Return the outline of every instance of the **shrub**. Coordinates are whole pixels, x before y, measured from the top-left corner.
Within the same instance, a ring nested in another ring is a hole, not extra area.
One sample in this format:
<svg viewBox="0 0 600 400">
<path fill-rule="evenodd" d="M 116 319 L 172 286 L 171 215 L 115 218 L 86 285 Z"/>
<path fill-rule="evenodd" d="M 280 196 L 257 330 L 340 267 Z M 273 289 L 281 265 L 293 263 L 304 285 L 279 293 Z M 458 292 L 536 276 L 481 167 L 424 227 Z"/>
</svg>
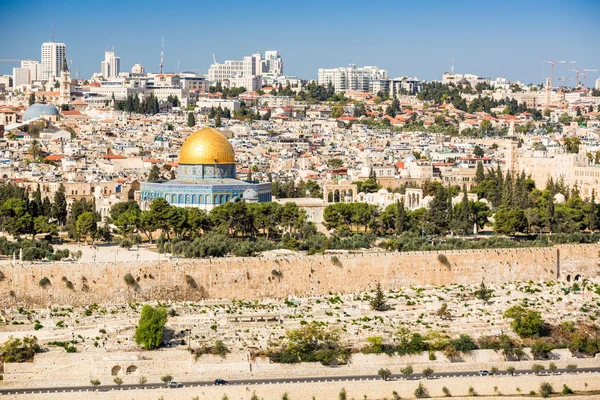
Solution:
<svg viewBox="0 0 600 400">
<path fill-rule="evenodd" d="M 451 265 L 446 255 L 442 254 L 439 254 L 437 257 L 439 262 L 449 269 L 451 268 Z"/>
<path fill-rule="evenodd" d="M 32 361 L 36 353 L 40 353 L 41 349 L 35 336 L 25 336 L 23 339 L 11 337 L 0 347 L 0 355 L 4 358 L 4 362 L 11 363 L 15 362 L 16 363 L 27 362 Z"/>
<path fill-rule="evenodd" d="M 498 372 L 499 371 L 497 367 L 492 367 L 490 370 L 490 374 L 492 375 L 496 375 Z"/>
<path fill-rule="evenodd" d="M 569 395 L 574 394 L 574 391 L 569 387 L 565 384 L 563 384 L 563 388 L 561 393 L 564 395 Z"/>
<path fill-rule="evenodd" d="M 512 318 L 513 320 L 511 326 L 520 337 L 527 338 L 543 336 L 546 332 L 547 328 L 545 323 L 541 316 L 540 312 L 533 310 L 527 309 L 521 306 L 512 306 L 503 313 L 504 318 Z"/>
<path fill-rule="evenodd" d="M 425 398 L 429 397 L 429 393 L 427 388 L 422 384 L 424 383 L 419 383 L 418 387 L 415 389 L 414 394 L 416 398 Z"/>
<path fill-rule="evenodd" d="M 570 373 L 574 373 L 576 371 L 577 367 L 578 366 L 574 364 L 570 364 L 566 366 L 566 372 Z"/>
<path fill-rule="evenodd" d="M 554 391 L 552 386 L 551 384 L 547 382 L 543 382 L 540 386 L 540 393 L 541 397 L 546 398 L 550 396 L 553 392 Z"/>
<path fill-rule="evenodd" d="M 194 289 L 196 289 L 198 286 L 196 282 L 193 277 L 189 275 L 185 275 L 185 281 L 188 286 Z"/>
<path fill-rule="evenodd" d="M 40 287 L 45 288 L 51 285 L 51 281 L 46 277 L 42 277 L 44 278 L 40 279 L 39 284 Z"/>
<path fill-rule="evenodd" d="M 457 351 L 465 353 L 471 352 L 471 351 L 476 349 L 477 347 L 471 336 L 466 334 L 462 334 L 456 339 L 452 339 L 449 344 L 454 347 Z"/>
<path fill-rule="evenodd" d="M 557 367 L 555 363 L 554 364 L 553 362 L 549 364 L 549 369 L 553 374 L 557 371 Z"/>
<path fill-rule="evenodd" d="M 3 272 L 1 270 L 0 273 L 0 281 L 3 281 L 5 278 L 5 276 Z"/>
<path fill-rule="evenodd" d="M 330 259 L 333 265 L 338 267 L 342 267 L 342 264 L 339 258 L 335 255 L 334 255 L 330 257 Z"/>
<path fill-rule="evenodd" d="M 118 377 L 115 377 L 113 380 L 113 381 L 116 385 L 120 387 L 123 383 L 123 382 L 122 378 Z"/>
<path fill-rule="evenodd" d="M 34 330 L 36 330 L 36 331 L 41 329 L 42 327 L 43 329 L 43 325 L 42 325 L 38 322 L 37 321 L 34 325 Z"/>
<path fill-rule="evenodd" d="M 225 358 L 228 353 L 230 353 L 230 351 L 226 345 L 220 340 L 217 340 L 212 350 L 212 354 L 218 355 L 224 358 Z"/>
<path fill-rule="evenodd" d="M 160 379 L 165 384 L 170 382 L 174 379 L 173 378 L 170 374 L 168 374 L 161 376 Z"/>
<path fill-rule="evenodd" d="M 342 388 L 340 392 L 339 391 L 338 399 L 341 400 L 347 400 L 347 393 L 345 389 L 346 388 Z M 259 398 L 255 399 L 258 400 L 258 399 Z"/>
<path fill-rule="evenodd" d="M 442 388 L 442 392 L 443 392 L 445 397 L 451 397 L 451 393 L 449 389 L 445 386 Z"/>
<path fill-rule="evenodd" d="M 514 375 L 515 371 L 515 367 L 511 366 L 507 367 L 506 371 L 512 376 Z"/>
<path fill-rule="evenodd" d="M 92 379 L 94 380 L 90 380 L 90 384 L 95 387 L 95 388 L 101 384 L 99 380 L 97 379 Z"/>
<path fill-rule="evenodd" d="M 138 379 L 139 384 L 144 385 L 147 383 L 147 378 L 144 376 L 140 376 L 139 381 Z"/>
<path fill-rule="evenodd" d="M 129 273 L 127 273 L 124 277 L 124 282 L 129 286 L 134 286 L 136 283 L 135 278 Z"/>
<path fill-rule="evenodd" d="M 531 351 L 533 355 L 535 360 L 543 359 L 547 359 L 550 352 L 553 348 L 553 346 L 545 342 L 541 341 L 536 341 L 531 347 Z"/>
<path fill-rule="evenodd" d="M 468 390 L 468 395 L 472 397 L 478 396 L 478 394 L 471 385 Z"/>
</svg>

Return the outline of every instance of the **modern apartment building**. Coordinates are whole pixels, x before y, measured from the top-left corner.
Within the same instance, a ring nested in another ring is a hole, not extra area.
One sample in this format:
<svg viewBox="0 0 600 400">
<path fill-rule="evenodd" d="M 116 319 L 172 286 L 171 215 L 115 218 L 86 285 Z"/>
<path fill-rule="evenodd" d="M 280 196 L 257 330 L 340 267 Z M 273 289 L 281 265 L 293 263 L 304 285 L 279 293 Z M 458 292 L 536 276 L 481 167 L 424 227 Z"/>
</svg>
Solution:
<svg viewBox="0 0 600 400">
<path fill-rule="evenodd" d="M 115 56 L 114 51 L 110 51 L 106 50 L 105 53 L 105 60 L 101 62 L 101 68 L 100 72 L 105 79 L 109 79 L 114 78 L 118 76 L 120 72 L 120 57 Z"/>
<path fill-rule="evenodd" d="M 64 43 L 50 42 L 42 43 L 41 50 L 41 54 L 42 76 L 37 79 L 48 81 L 53 80 L 59 77 L 62 69 L 63 60 L 66 59 L 66 46 Z"/>
<path fill-rule="evenodd" d="M 13 88 L 17 88 L 21 86 L 28 85 L 31 83 L 30 77 L 30 73 L 29 69 L 25 68 L 13 68 Z"/>
<path fill-rule="evenodd" d="M 277 51 L 265 51 L 265 59 L 258 53 L 250 56 L 246 56 L 241 60 L 228 60 L 223 63 L 215 63 L 211 65 L 208 71 L 208 79 L 211 84 L 221 83 L 222 85 L 230 87 L 244 87 L 248 90 L 258 90 L 262 85 L 262 81 L 261 76 L 283 76 L 283 62 L 280 55 Z"/>
<path fill-rule="evenodd" d="M 361 68 L 357 68 L 355 64 L 352 64 L 348 67 L 344 67 L 329 69 L 318 69 L 318 84 L 326 86 L 330 83 L 334 86 L 336 93 L 344 92 L 350 90 L 354 90 L 368 92 L 370 88 L 370 82 L 377 80 L 387 80 L 387 70 L 380 69 L 374 66 L 365 66 Z"/>
</svg>

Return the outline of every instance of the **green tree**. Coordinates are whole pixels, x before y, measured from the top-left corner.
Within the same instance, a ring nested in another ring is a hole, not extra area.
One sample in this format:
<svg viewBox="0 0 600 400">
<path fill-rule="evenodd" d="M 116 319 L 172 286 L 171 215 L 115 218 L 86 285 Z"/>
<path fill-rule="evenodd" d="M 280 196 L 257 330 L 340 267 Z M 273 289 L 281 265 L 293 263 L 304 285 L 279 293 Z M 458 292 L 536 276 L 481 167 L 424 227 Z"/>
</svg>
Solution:
<svg viewBox="0 0 600 400">
<path fill-rule="evenodd" d="M 52 205 L 51 214 L 52 218 L 56 219 L 59 225 L 63 225 L 66 224 L 68 212 L 67 211 L 67 207 L 66 190 L 63 184 L 61 183 L 58 189 L 55 193 Z"/>
<path fill-rule="evenodd" d="M 36 100 L 36 98 L 35 93 L 32 92 L 29 97 L 28 101 L 30 106 L 34 104 L 35 104 Z"/>
<path fill-rule="evenodd" d="M 387 381 L 389 379 L 391 375 L 391 371 L 388 369 L 385 368 L 381 368 L 378 370 L 378 374 L 382 379 L 383 380 Z"/>
<path fill-rule="evenodd" d="M 381 287 L 381 283 L 379 281 L 376 286 L 376 290 L 375 297 L 371 300 L 370 304 L 373 310 L 378 311 L 387 311 L 389 307 L 387 304 L 387 300 L 385 295 Z"/>
<path fill-rule="evenodd" d="M 167 312 L 165 308 L 161 307 L 157 307 L 155 308 L 149 305 L 144 305 L 134 336 L 134 338 L 137 344 L 148 350 L 154 349 L 160 347 L 163 337 L 164 327 L 167 321 Z"/>
<path fill-rule="evenodd" d="M 25 336 L 23 339 L 10 336 L 8 340 L 0 346 L 0 357 L 7 363 L 16 363 L 29 362 L 33 360 L 36 353 L 41 352 L 41 347 L 39 346 L 37 338 L 34 336 Z"/>
<path fill-rule="evenodd" d="M 188 127 L 192 127 L 196 125 L 196 120 L 193 112 L 189 112 L 187 118 L 187 123 Z"/>
<path fill-rule="evenodd" d="M 162 179 L 159 168 L 156 164 L 153 164 L 149 173 L 148 178 L 149 181 L 157 181 Z"/>
<path fill-rule="evenodd" d="M 474 148 L 473 153 L 476 157 L 482 157 L 485 155 L 484 151 L 480 146 L 476 145 Z M 479 161 L 478 164 L 480 163 Z"/>
<path fill-rule="evenodd" d="M 403 376 L 404 374 L 404 376 L 407 380 L 412 373 L 413 375 L 414 370 L 412 366 L 411 365 L 407 365 L 407 366 L 401 369 L 400 371 Z"/>
<path fill-rule="evenodd" d="M 341 117 L 344 113 L 343 105 L 340 103 L 336 103 L 332 108 L 331 113 L 331 117 L 333 118 L 337 118 Z"/>
<path fill-rule="evenodd" d="M 423 375 L 428 379 L 434 372 L 432 368 L 428 367 L 423 370 Z"/>
<path fill-rule="evenodd" d="M 94 238 L 94 234 L 97 229 L 97 221 L 96 216 L 93 212 L 85 212 L 78 216 L 76 223 L 76 230 L 79 238 L 83 237 L 86 241 L 88 236 Z"/>
<path fill-rule="evenodd" d="M 486 119 L 484 119 L 480 124 L 480 128 L 481 132 L 485 134 L 489 133 L 492 127 L 492 125 L 490 121 Z"/>
<path fill-rule="evenodd" d="M 513 319 L 511 326 L 520 337 L 527 338 L 538 337 L 544 334 L 547 326 L 541 316 L 540 312 L 522 307 L 523 306 L 512 306 L 503 313 L 504 318 L 509 318 Z"/>
</svg>

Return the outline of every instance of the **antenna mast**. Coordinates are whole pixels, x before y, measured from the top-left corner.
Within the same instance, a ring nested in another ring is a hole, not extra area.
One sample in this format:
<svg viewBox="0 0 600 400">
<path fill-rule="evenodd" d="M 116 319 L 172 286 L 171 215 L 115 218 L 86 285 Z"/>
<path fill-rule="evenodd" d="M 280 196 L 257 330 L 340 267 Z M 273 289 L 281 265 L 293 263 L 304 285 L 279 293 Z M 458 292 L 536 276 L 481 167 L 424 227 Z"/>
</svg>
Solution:
<svg viewBox="0 0 600 400">
<path fill-rule="evenodd" d="M 50 41 L 54 42 L 55 33 L 54 22 L 53 20 L 52 23 L 52 40 Z"/>
<path fill-rule="evenodd" d="M 454 61 L 452 58 L 451 65 L 451 74 L 454 74 Z"/>
<path fill-rule="evenodd" d="M 178 55 L 177 70 L 177 74 L 181 73 L 180 72 L 180 49 L 178 49 Z"/>
<path fill-rule="evenodd" d="M 164 38 L 161 38 L 161 51 L 160 68 L 160 74 L 163 74 L 164 58 Z"/>
</svg>

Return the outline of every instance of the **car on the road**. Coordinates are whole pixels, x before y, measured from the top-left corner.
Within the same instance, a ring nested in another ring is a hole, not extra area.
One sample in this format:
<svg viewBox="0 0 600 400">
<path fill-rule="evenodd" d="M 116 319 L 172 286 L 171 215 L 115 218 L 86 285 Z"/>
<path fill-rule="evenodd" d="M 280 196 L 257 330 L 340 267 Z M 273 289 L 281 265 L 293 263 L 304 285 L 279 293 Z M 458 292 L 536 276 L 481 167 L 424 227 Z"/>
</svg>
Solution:
<svg viewBox="0 0 600 400">
<path fill-rule="evenodd" d="M 214 385 L 228 385 L 229 383 L 228 381 L 221 379 L 217 379 L 214 381 Z"/>
<path fill-rule="evenodd" d="M 182 383 L 174 381 L 170 381 L 172 382 L 167 383 L 167 387 L 170 388 L 179 388 L 183 387 Z"/>
<path fill-rule="evenodd" d="M 480 376 L 486 376 L 490 375 L 490 372 L 487 370 L 480 370 L 479 373 Z"/>
</svg>

